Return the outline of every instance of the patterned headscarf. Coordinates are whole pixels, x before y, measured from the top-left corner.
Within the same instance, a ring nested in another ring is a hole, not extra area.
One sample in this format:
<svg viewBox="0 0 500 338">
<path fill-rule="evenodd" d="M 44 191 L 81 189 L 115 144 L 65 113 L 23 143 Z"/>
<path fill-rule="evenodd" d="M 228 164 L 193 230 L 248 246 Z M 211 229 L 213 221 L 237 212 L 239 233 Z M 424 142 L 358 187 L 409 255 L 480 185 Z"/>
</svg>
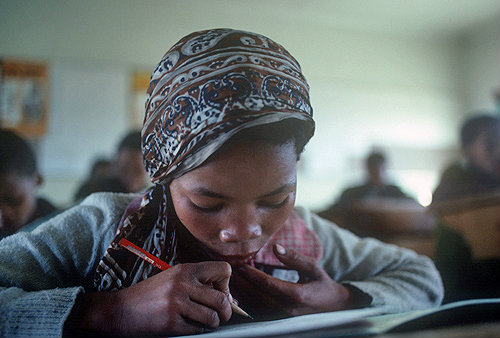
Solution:
<svg viewBox="0 0 500 338">
<path fill-rule="evenodd" d="M 303 121 L 303 127 L 311 137 L 315 127 L 308 92 L 309 88 L 298 63 L 282 46 L 264 36 L 253 33 L 228 29 L 215 29 L 193 33 L 183 38 L 168 51 L 153 71 L 147 92 L 146 111 L 142 132 L 144 161 L 154 186 L 138 200 L 133 201 L 123 216 L 115 238 L 107 250 L 96 271 L 95 286 L 97 290 L 117 289 L 134 284 L 158 272 L 156 268 L 131 254 L 117 244 L 124 237 L 154 255 L 172 264 L 176 263 L 177 234 L 175 225 L 178 220 L 170 206 L 168 184 L 175 178 L 199 166 L 229 139 L 243 129 L 290 119 Z"/>
</svg>

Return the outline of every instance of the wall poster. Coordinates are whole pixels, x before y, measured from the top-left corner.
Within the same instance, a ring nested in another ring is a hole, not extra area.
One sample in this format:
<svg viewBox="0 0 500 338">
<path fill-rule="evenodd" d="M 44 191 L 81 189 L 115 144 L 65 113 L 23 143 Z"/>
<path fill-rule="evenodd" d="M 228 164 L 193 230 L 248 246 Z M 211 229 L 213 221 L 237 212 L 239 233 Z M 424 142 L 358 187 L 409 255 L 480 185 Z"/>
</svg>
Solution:
<svg viewBox="0 0 500 338">
<path fill-rule="evenodd" d="M 0 59 L 0 127 L 12 129 L 24 135 L 31 137 L 35 137 L 43 135 L 46 131 L 47 127 L 49 94 L 48 73 L 48 68 L 46 64 L 37 62 L 30 62 L 7 59 Z"/>
</svg>

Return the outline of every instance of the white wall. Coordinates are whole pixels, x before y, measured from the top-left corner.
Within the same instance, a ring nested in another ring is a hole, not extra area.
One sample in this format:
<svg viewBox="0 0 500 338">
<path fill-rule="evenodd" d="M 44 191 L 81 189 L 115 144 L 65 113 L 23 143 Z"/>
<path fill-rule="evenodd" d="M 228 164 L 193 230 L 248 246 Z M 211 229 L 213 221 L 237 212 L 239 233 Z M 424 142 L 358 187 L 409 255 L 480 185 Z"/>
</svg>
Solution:
<svg viewBox="0 0 500 338">
<path fill-rule="evenodd" d="M 386 149 L 390 158 L 394 180 L 415 196 L 427 199 L 444 164 L 456 154 L 456 131 L 466 112 L 476 108 L 489 107 L 487 89 L 498 85 L 500 66 L 498 62 L 500 39 L 498 20 L 481 27 L 463 39 L 428 36 L 424 38 L 404 39 L 395 35 L 391 36 L 334 29 L 332 25 L 321 24 L 312 18 L 291 20 L 286 6 L 280 1 L 251 2 L 222 0 L 146 1 L 110 0 L 106 1 L 4 0 L 0 3 L 0 56 L 47 60 L 51 67 L 51 96 L 50 127 L 47 135 L 36 144 L 47 183 L 41 191 L 60 204 L 65 204 L 70 200 L 78 181 L 83 179 L 92 158 L 98 153 L 110 154 L 130 123 L 129 81 L 133 70 L 152 69 L 168 47 L 184 35 L 195 30 L 216 27 L 240 28 L 265 34 L 284 45 L 298 59 L 311 86 L 311 96 L 318 131 L 304 154 L 300 172 L 298 202 L 317 210 L 332 201 L 346 186 L 362 179 L 361 158 L 374 146 Z M 301 5 L 295 0 L 292 7 Z"/>
<path fill-rule="evenodd" d="M 99 156 L 112 157 L 120 139 L 127 131 L 129 126 L 128 105 L 129 77 L 126 68 L 107 63 L 103 64 L 86 64 L 81 62 L 65 61 L 53 61 L 51 65 L 50 79 L 51 85 L 51 95 L 49 127 L 49 132 L 38 144 L 39 162 L 40 168 L 46 180 L 42 192 L 49 196 L 60 204 L 66 204 L 72 200 L 72 196 L 76 191 L 78 184 L 89 172 L 91 162 Z"/>
<path fill-rule="evenodd" d="M 432 150 L 429 154 L 449 153 L 456 143 L 456 132 L 460 107 L 457 78 L 456 44 L 452 41 L 410 41 L 404 39 L 377 37 L 336 32 L 317 33 L 309 48 L 317 52 L 314 58 L 304 56 L 303 68 L 311 84 L 311 95 L 318 125 L 316 136 L 312 141 L 304 158 L 306 170 L 299 181 L 299 202 L 320 209 L 337 197 L 342 189 L 363 179 L 362 159 L 372 147 L 385 149 L 391 161 L 392 175 L 397 183 L 403 184 L 407 192 L 428 203 L 430 194 L 436 183 L 441 168 L 449 157 L 439 156 L 429 156 L 423 161 L 416 163 L 412 159 L 416 153 L 423 154 L 422 150 Z M 404 164 L 410 162 L 416 166 L 410 167 Z M 402 148 L 406 151 L 395 151 Z"/>
<path fill-rule="evenodd" d="M 475 29 L 468 34 L 460 41 L 461 45 L 461 56 L 462 68 L 464 72 L 461 84 L 463 89 L 464 105 L 464 112 L 467 114 L 479 110 L 496 111 L 500 115 L 500 109 L 499 102 L 494 100 L 494 92 L 500 90 L 500 20 L 486 22 Z"/>
</svg>

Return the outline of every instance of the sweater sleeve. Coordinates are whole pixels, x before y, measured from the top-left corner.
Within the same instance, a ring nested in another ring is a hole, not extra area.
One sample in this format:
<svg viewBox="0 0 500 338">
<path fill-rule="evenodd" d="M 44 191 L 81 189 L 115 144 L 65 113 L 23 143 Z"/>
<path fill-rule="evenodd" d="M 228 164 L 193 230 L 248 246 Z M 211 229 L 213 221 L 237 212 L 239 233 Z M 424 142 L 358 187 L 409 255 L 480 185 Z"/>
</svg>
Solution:
<svg viewBox="0 0 500 338">
<path fill-rule="evenodd" d="M 361 238 L 342 228 L 303 209 L 296 210 L 311 228 L 317 233 L 324 248 L 324 255 L 319 262 L 327 273 L 337 282 L 351 285 L 372 297 L 371 306 L 384 307 L 385 312 L 400 312 L 428 308 L 440 305 L 444 294 L 441 278 L 434 264 L 430 258 L 417 254 L 411 250 L 384 243 L 372 238 Z"/>
<path fill-rule="evenodd" d="M 61 338 L 65 321 L 71 310 L 78 294 L 84 291 L 85 287 L 90 285 L 95 268 L 114 235 L 121 214 L 130 199 L 127 195 L 116 195 L 105 193 L 91 196 L 78 205 L 45 222 L 32 232 L 19 233 L 0 240 L 0 336 L 46 337 L 53 336 Z"/>
</svg>

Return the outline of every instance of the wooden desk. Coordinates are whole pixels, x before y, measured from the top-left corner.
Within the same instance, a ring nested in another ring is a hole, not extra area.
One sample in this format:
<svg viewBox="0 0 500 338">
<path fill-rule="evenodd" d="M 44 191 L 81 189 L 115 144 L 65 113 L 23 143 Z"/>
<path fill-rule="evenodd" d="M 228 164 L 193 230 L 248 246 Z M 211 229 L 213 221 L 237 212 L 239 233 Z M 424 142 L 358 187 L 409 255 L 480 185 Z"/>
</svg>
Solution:
<svg viewBox="0 0 500 338">
<path fill-rule="evenodd" d="M 471 249 L 473 257 L 477 259 L 481 259 L 500 258 L 500 193 L 489 194 L 443 202 L 435 204 L 431 208 L 445 225 L 459 232 L 467 242 Z"/>
<path fill-rule="evenodd" d="M 372 199 L 366 199 L 360 202 L 353 204 L 349 210 L 338 210 L 329 214 L 325 213 L 322 216 L 333 221 L 338 225 L 347 229 L 362 237 L 371 237 L 376 238 L 385 242 L 412 249 L 419 253 L 432 257 L 434 250 L 434 237 L 435 217 L 429 210 L 413 200 L 407 199 L 381 198 L 376 198 Z"/>
<path fill-rule="evenodd" d="M 360 224 L 360 226 L 369 226 L 369 229 L 364 229 L 375 234 L 391 237 L 399 235 L 420 234 L 433 232 L 434 226 L 434 220 L 433 215 L 429 213 L 427 209 L 413 200 L 405 199 L 383 198 L 368 199 L 353 205 L 351 211 L 355 215 L 359 217 L 369 217 L 370 221 L 369 224 Z"/>
</svg>

